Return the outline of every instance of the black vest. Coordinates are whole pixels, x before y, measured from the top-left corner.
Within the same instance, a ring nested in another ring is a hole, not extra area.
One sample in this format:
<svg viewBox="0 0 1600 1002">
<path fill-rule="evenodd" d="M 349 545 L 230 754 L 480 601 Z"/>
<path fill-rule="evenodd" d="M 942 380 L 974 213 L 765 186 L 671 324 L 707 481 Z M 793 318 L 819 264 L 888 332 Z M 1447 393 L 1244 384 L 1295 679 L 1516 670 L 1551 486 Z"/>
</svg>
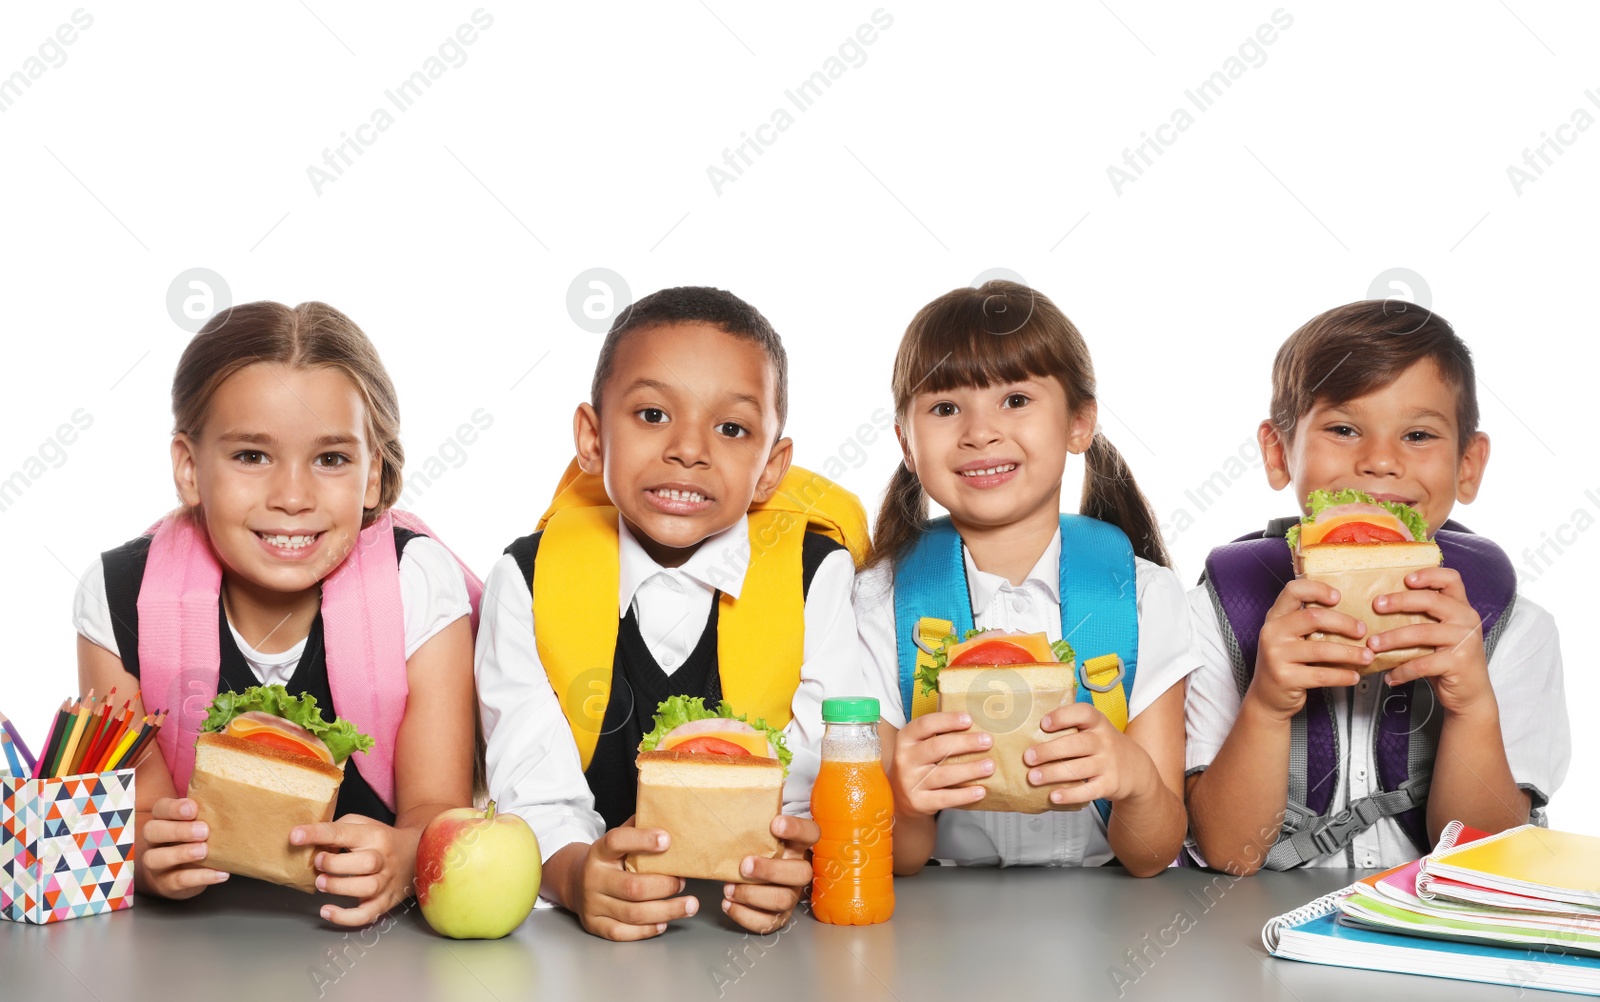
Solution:
<svg viewBox="0 0 1600 1002">
<path fill-rule="evenodd" d="M 595 751 L 585 776 L 608 830 L 620 825 L 635 813 L 637 794 L 636 758 L 641 740 L 653 727 L 656 707 L 671 695 L 700 696 L 712 707 L 723 698 L 717 658 L 717 625 L 721 592 L 714 593 L 709 616 L 697 644 L 682 666 L 669 676 L 654 659 L 643 639 L 631 606 L 620 621 L 612 669 L 611 690 Z M 845 547 L 826 536 L 807 531 L 802 546 L 803 595 L 807 595 L 814 575 L 826 556 Z M 541 532 L 517 539 L 504 551 L 516 560 L 531 593 L 535 560 Z"/>
<path fill-rule="evenodd" d="M 112 618 L 114 635 L 124 668 L 137 679 L 140 674 L 138 647 L 138 600 L 152 536 L 142 536 L 102 554 L 108 607 Z M 323 718 L 331 723 L 338 717 L 331 692 L 324 646 L 323 620 L 319 610 L 311 626 L 301 658 L 285 688 L 293 696 L 308 694 L 315 697 Z M 392 826 L 396 816 L 380 799 L 353 763 L 346 768 L 336 804 L 335 818 L 355 813 Z M 240 692 L 260 684 L 237 646 L 219 596 L 218 607 L 218 631 L 220 658 L 218 691 Z M 397 527 L 393 530 L 397 559 L 416 532 Z"/>
</svg>

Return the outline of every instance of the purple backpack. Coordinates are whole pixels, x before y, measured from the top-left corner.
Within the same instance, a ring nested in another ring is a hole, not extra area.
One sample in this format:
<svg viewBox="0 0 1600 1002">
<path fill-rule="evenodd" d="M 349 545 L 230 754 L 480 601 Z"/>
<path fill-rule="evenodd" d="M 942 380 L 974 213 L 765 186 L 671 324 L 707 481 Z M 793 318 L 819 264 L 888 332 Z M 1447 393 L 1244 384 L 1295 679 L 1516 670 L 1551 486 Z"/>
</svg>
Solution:
<svg viewBox="0 0 1600 1002">
<path fill-rule="evenodd" d="M 1350 758 L 1342 747 L 1327 689 L 1309 690 L 1305 707 L 1291 721 L 1289 785 L 1284 824 L 1264 866 L 1283 871 L 1340 850 L 1383 817 L 1393 817 L 1421 854 L 1431 850 L 1426 824 L 1426 802 L 1441 720 L 1432 689 L 1423 678 L 1393 690 L 1385 699 L 1373 735 L 1380 792 L 1351 802 L 1346 809 L 1331 817 L 1328 811 Z M 1264 533 L 1247 535 L 1210 551 L 1203 579 L 1214 606 L 1240 696 L 1247 691 L 1255 669 L 1259 636 L 1266 614 L 1294 573 L 1292 557 L 1283 535 L 1299 518 L 1275 519 Z M 1508 557 L 1496 544 L 1451 521 L 1434 534 L 1447 566 L 1460 572 L 1471 604 L 1482 620 L 1486 659 L 1492 656 L 1516 600 L 1516 574 Z"/>
</svg>

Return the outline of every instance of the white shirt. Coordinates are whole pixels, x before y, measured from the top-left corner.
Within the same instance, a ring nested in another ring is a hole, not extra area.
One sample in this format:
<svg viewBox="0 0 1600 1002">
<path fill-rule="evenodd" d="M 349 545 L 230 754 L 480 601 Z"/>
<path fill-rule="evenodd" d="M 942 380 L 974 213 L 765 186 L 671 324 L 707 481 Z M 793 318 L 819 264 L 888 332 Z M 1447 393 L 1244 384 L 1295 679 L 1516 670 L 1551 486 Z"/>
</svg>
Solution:
<svg viewBox="0 0 1600 1002">
<path fill-rule="evenodd" d="M 537 651 L 531 590 L 513 556 L 505 555 L 497 562 L 485 584 L 476 654 L 476 677 L 485 737 L 488 787 L 499 807 L 522 816 L 535 831 L 545 860 L 571 842 L 593 843 L 606 831 L 583 773 L 577 746 Z M 619 610 L 634 610 L 644 643 L 668 676 L 683 664 L 704 631 L 717 589 L 737 599 L 750 557 L 747 519 L 705 540 L 680 568 L 663 568 L 648 555 L 619 517 Z M 849 600 L 855 567 L 847 550 L 830 553 L 814 573 L 804 608 L 804 648 L 800 676 L 784 738 L 794 755 L 784 789 L 784 812 L 809 816 L 810 791 L 818 770 L 822 730 L 822 698 L 859 693 L 855 623 Z"/>
<path fill-rule="evenodd" d="M 1508 764 L 1517 785 L 1530 793 L 1535 809 L 1543 806 L 1564 780 L 1570 761 L 1570 731 L 1564 691 L 1562 662 L 1556 625 L 1548 612 L 1519 595 L 1487 668 L 1496 698 Z M 1212 764 L 1239 713 L 1241 700 L 1224 645 L 1221 626 L 1205 584 L 1190 590 L 1189 599 L 1202 666 L 1191 678 L 1186 699 L 1186 774 L 1202 771 Z M 1352 801 L 1381 791 L 1373 745 L 1374 728 L 1389 687 L 1375 674 L 1330 700 L 1341 747 L 1348 756 L 1343 766 L 1346 782 L 1335 793 L 1329 811 L 1337 814 Z M 1393 818 L 1382 818 L 1344 849 L 1309 862 L 1311 866 L 1390 868 L 1417 858 L 1418 851 Z"/>
<path fill-rule="evenodd" d="M 408 659 L 435 635 L 471 611 L 467 589 L 460 565 L 444 546 L 430 537 L 418 536 L 411 539 L 402 551 L 398 568 L 405 634 L 405 654 Z M 74 598 L 73 622 L 78 634 L 120 657 L 106 596 L 103 562 L 97 557 L 83 574 Z M 287 684 L 298 666 L 307 637 L 280 653 L 263 653 L 250 646 L 229 621 L 235 643 L 261 685 Z"/>
<path fill-rule="evenodd" d="M 964 865 L 1023 865 L 1098 866 L 1114 858 L 1103 820 L 1091 804 L 1075 812 L 1048 812 L 1038 815 L 949 809 L 940 813 L 934 857 Z M 1181 584 L 1172 570 L 1136 557 L 1136 599 L 1138 623 L 1138 659 L 1134 687 L 1128 698 L 1130 721 L 1199 665 Z M 1062 635 L 1059 588 L 1061 539 L 1059 529 L 1021 585 L 1012 585 L 1005 577 L 979 570 L 964 544 L 962 550 L 975 628 L 1047 633 L 1052 643 Z M 854 601 L 869 691 L 880 700 L 884 721 L 902 728 L 907 718 L 901 695 L 891 566 L 886 561 L 863 572 L 857 580 Z"/>
</svg>

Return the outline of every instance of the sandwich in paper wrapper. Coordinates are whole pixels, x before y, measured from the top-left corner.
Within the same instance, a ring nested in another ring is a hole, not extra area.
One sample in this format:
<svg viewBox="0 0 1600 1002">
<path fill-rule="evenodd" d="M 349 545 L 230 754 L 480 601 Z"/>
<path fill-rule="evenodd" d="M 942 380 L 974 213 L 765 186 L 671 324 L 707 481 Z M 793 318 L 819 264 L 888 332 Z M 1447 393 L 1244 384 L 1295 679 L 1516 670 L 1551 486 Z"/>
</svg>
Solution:
<svg viewBox="0 0 1600 1002">
<path fill-rule="evenodd" d="M 314 893 L 316 873 L 312 861 L 318 846 L 293 846 L 288 839 L 294 826 L 331 821 L 349 754 L 371 748 L 373 740 L 342 719 L 330 724 L 322 718 L 314 695 L 290 696 L 281 684 L 219 694 L 213 703 L 196 744 L 196 757 L 187 795 L 198 804 L 197 820 L 208 824 L 206 866 L 233 874 L 256 878 Z"/>
<path fill-rule="evenodd" d="M 725 702 L 709 710 L 701 697 L 674 696 L 658 705 L 653 730 L 642 739 L 638 760 L 636 827 L 665 830 L 671 836 L 665 852 L 628 855 L 624 864 L 629 871 L 741 883 L 749 881 L 738 870 L 745 856 L 777 857 L 783 847 L 770 828 L 782 808 L 782 790 L 791 756 L 781 731 L 760 720 L 750 723 Z"/>
<path fill-rule="evenodd" d="M 1310 639 L 1331 641 L 1351 646 L 1363 646 L 1372 635 L 1412 624 L 1431 622 L 1430 617 L 1419 613 L 1379 614 L 1373 608 L 1373 600 L 1380 595 L 1406 592 L 1405 576 L 1414 571 L 1442 565 L 1442 552 L 1429 536 L 1427 523 L 1417 511 L 1399 502 L 1379 501 L 1363 491 L 1345 490 L 1336 492 L 1314 491 L 1308 496 L 1309 513 L 1286 534 L 1297 576 L 1331 585 L 1341 596 L 1335 609 L 1366 622 L 1368 633 L 1359 639 L 1333 634 L 1313 633 Z M 1364 674 L 1384 672 L 1435 650 L 1430 647 L 1412 647 L 1376 652 L 1371 664 L 1357 670 Z"/>
<path fill-rule="evenodd" d="M 1051 643 L 1045 633 L 1027 634 L 996 630 L 970 630 L 964 639 L 949 635 L 943 647 L 933 655 L 933 665 L 919 668 L 915 682 L 926 692 L 938 691 L 940 712 L 968 712 L 974 729 L 988 731 L 994 740 L 988 751 L 951 756 L 950 765 L 992 758 L 994 772 L 970 784 L 984 787 L 988 793 L 975 803 L 954 808 L 1031 814 L 1079 810 L 1083 804 L 1055 804 L 1048 799 L 1053 790 L 1076 783 L 1033 786 L 1027 779 L 1030 768 L 1022 758 L 1028 748 L 1074 731 L 1043 732 L 1040 721 L 1052 710 L 1076 701 L 1076 655 L 1065 639 Z"/>
</svg>

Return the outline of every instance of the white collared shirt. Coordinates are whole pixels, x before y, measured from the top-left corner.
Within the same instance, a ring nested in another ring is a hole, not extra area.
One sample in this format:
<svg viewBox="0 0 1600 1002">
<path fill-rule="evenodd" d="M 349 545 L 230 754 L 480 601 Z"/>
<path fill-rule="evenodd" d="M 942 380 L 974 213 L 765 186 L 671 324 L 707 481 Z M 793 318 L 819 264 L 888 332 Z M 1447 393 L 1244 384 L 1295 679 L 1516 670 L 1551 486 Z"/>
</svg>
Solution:
<svg viewBox="0 0 1600 1002">
<path fill-rule="evenodd" d="M 577 746 L 536 649 L 531 590 L 513 556 L 505 555 L 496 563 L 485 584 L 476 654 L 476 677 L 487 750 L 488 789 L 500 808 L 519 814 L 533 827 L 545 859 L 571 842 L 594 842 L 606 829 L 582 770 Z M 703 542 L 681 568 L 663 568 L 648 555 L 619 517 L 619 610 L 634 609 L 644 643 L 668 676 L 684 663 L 704 632 L 716 590 L 737 598 L 750 558 L 747 518 Z M 855 569 L 846 549 L 828 554 L 814 574 L 806 601 L 803 662 L 785 738 L 794 756 L 784 788 L 784 811 L 808 816 L 810 792 L 818 769 L 822 731 L 821 704 L 825 696 L 856 694 L 860 690 L 855 623 L 849 597 Z"/>
<path fill-rule="evenodd" d="M 1506 757 L 1516 784 L 1530 793 L 1535 809 L 1545 804 L 1564 780 L 1570 760 L 1570 732 L 1564 692 L 1562 662 L 1556 625 L 1549 613 L 1519 594 L 1488 667 L 1498 707 Z M 1212 764 L 1240 711 L 1241 702 L 1217 615 L 1205 584 L 1191 590 L 1188 598 L 1203 666 L 1191 677 L 1186 700 L 1186 774 L 1202 771 Z M 1375 674 L 1330 700 L 1341 748 L 1347 757 L 1343 765 L 1346 782 L 1335 789 L 1330 813 L 1342 811 L 1352 801 L 1381 791 L 1373 745 L 1374 730 L 1389 687 Z M 1381 818 L 1344 849 L 1310 861 L 1311 866 L 1390 868 L 1418 858 L 1418 850 L 1393 818 Z"/>
<path fill-rule="evenodd" d="M 1100 865 L 1113 858 L 1105 823 L 1092 805 L 1073 812 L 1049 812 L 1038 815 L 948 809 L 940 813 L 934 857 L 964 865 Z M 1181 583 L 1170 569 L 1136 557 L 1135 564 L 1138 641 L 1137 673 L 1129 701 L 1130 721 L 1199 665 Z M 1062 636 L 1059 588 L 1061 538 L 1059 529 L 1021 585 L 1012 585 L 1005 577 L 979 570 L 964 544 L 962 550 L 975 628 L 1046 633 L 1053 643 Z M 861 573 L 853 596 L 870 694 L 879 698 L 884 721 L 901 728 L 906 722 L 899 681 L 892 570 L 886 561 Z"/>
</svg>

